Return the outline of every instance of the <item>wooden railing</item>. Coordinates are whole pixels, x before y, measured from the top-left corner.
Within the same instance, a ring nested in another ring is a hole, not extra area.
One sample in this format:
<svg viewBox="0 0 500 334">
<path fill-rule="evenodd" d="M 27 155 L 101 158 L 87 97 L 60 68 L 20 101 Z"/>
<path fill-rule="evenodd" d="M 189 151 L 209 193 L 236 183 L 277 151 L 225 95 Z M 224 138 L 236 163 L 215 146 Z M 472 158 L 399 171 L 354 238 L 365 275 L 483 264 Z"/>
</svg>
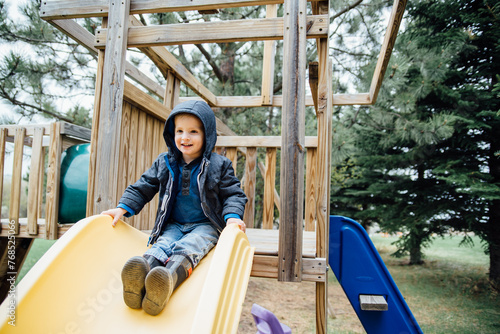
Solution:
<svg viewBox="0 0 500 334">
<path fill-rule="evenodd" d="M 275 227 L 274 207 L 280 210 L 280 200 L 279 193 L 276 189 L 276 184 L 279 184 L 278 161 L 277 162 L 278 151 L 281 147 L 281 136 L 262 136 L 258 137 L 250 136 L 218 136 L 216 147 L 219 153 L 223 154 L 231 160 L 237 175 L 241 175 L 243 188 L 248 198 L 248 202 L 246 206 L 244 220 L 247 226 L 251 228 L 260 226 L 264 229 L 271 229 Z M 315 231 L 316 207 L 316 196 L 315 187 L 317 180 L 315 180 L 317 141 L 317 137 L 306 137 L 305 146 L 307 153 L 306 160 L 305 201 L 306 201 L 304 218 L 306 231 Z M 256 197 L 262 198 L 262 222 L 255 222 Z M 258 170 L 262 177 L 264 185 L 263 189 L 256 189 L 256 182 Z M 238 152 L 245 160 L 243 173 L 238 171 Z M 259 151 L 263 161 L 258 161 Z"/>
<path fill-rule="evenodd" d="M 6 155 L 11 154 L 12 166 L 10 197 L 8 205 L 8 212 L 3 212 L 1 236 L 7 236 L 8 224 L 14 224 L 17 236 L 56 239 L 72 225 L 59 225 L 57 219 L 61 154 L 68 146 L 90 141 L 90 130 L 62 122 L 44 125 L 5 126 L 0 127 L 0 201 L 4 186 L 3 176 L 10 173 L 5 167 Z M 249 228 L 276 229 L 278 220 L 275 216 L 275 209 L 280 210 L 280 197 L 276 187 L 279 182 L 279 152 L 281 145 L 281 137 L 277 136 L 260 137 L 238 136 L 219 136 L 216 146 L 217 151 L 230 159 L 237 174 L 241 179 L 243 188 L 248 198 L 244 220 Z M 129 154 L 121 167 L 119 191 L 120 195 L 126 186 L 136 181 L 154 159 L 165 147 L 160 135 L 162 124 L 153 119 L 149 123 L 148 118 L 134 117 L 134 108 L 124 108 L 130 110 L 129 119 L 130 130 L 126 132 L 124 143 L 130 143 L 122 149 Z M 316 216 L 316 195 L 315 190 L 317 137 L 306 137 L 305 146 L 307 150 L 304 223 L 306 231 L 314 231 Z M 130 224 L 142 230 L 151 229 L 158 201 L 154 200 L 138 217 L 127 220 Z M 29 179 L 27 189 L 27 213 L 21 212 L 22 172 L 26 168 L 24 155 L 31 155 Z M 256 221 L 256 207 L 261 210 L 261 221 Z M 259 176 L 262 180 L 263 187 L 256 187 Z M 14 143 L 13 150 L 9 153 L 8 142 Z M 240 159 L 240 168 L 244 165 L 244 170 L 238 170 L 238 159 Z M 31 147 L 31 154 L 25 150 L 26 146 Z M 145 136 L 140 134 L 148 133 L 152 135 Z M 145 112 L 137 114 L 146 116 Z M 261 202 L 255 203 L 258 198 Z"/>
<path fill-rule="evenodd" d="M 52 124 L 36 125 L 8 125 L 0 126 L 0 203 L 4 188 L 4 175 L 8 175 L 5 165 L 6 161 L 6 155 L 10 155 L 8 160 L 12 160 L 12 167 L 10 197 L 8 204 L 8 214 L 2 212 L 0 206 L 0 215 L 8 217 L 1 220 L 1 227 L 0 236 L 7 236 L 10 230 L 14 229 L 15 233 L 18 237 L 56 239 L 68 228 L 68 225 L 58 225 L 58 211 L 61 153 L 70 146 L 90 141 L 90 130 L 64 122 L 57 122 Z M 29 151 L 24 147 L 31 147 L 29 171 L 29 178 L 27 188 L 27 213 L 21 214 L 21 197 L 23 190 L 22 183 L 25 157 Z M 14 143 L 12 153 L 8 148 L 8 142 Z"/>
</svg>

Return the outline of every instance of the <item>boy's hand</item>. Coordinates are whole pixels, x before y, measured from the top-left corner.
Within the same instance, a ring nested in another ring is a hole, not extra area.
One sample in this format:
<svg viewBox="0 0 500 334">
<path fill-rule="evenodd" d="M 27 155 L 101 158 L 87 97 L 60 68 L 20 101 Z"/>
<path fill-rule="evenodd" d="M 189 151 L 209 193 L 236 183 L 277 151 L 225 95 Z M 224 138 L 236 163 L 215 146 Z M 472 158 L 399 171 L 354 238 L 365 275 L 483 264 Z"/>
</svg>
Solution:
<svg viewBox="0 0 500 334">
<path fill-rule="evenodd" d="M 116 209 L 112 209 L 104 211 L 100 214 L 104 215 L 108 215 L 112 217 L 113 218 L 112 225 L 114 228 L 116 225 L 116 224 L 127 211 L 125 209 L 121 208 L 114 208 Z"/>
<path fill-rule="evenodd" d="M 246 226 L 244 222 L 240 219 L 234 218 L 228 218 L 227 221 L 226 225 L 233 224 L 238 224 L 239 228 L 245 233 L 246 233 Z"/>
</svg>

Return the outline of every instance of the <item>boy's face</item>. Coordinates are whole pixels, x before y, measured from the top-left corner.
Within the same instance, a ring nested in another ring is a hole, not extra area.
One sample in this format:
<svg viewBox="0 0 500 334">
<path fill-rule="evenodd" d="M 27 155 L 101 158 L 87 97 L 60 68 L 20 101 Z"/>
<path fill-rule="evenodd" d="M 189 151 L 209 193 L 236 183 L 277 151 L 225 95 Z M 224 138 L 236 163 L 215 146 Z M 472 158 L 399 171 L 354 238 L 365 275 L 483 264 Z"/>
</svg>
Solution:
<svg viewBox="0 0 500 334">
<path fill-rule="evenodd" d="M 202 155 L 203 146 L 205 137 L 202 122 L 195 116 L 188 114 L 182 114 L 175 116 L 174 120 L 175 124 L 175 142 L 176 146 L 182 154 L 185 162 L 189 163 Z"/>
</svg>

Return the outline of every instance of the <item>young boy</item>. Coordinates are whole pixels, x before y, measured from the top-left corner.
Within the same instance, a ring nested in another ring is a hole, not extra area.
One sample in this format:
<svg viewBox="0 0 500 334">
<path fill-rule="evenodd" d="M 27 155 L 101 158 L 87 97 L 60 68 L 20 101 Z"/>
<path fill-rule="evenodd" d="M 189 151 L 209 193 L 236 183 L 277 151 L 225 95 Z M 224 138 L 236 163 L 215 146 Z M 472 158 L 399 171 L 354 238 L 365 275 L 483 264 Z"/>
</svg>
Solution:
<svg viewBox="0 0 500 334">
<path fill-rule="evenodd" d="M 162 311 L 173 291 L 188 277 L 199 262 L 215 245 L 222 230 L 228 224 L 237 223 L 245 232 L 245 225 L 242 219 L 247 199 L 236 177 L 230 160 L 212 152 L 216 143 L 216 121 L 212 110 L 204 101 L 189 101 L 176 105 L 166 122 L 163 134 L 169 152 L 160 154 L 150 169 L 146 171 L 136 183 L 126 188 L 117 208 L 102 212 L 113 217 L 113 227 L 123 215 L 128 217 L 136 214 L 159 192 L 159 204 L 155 223 L 148 244 L 153 246 L 142 256 L 135 256 L 126 262 L 122 270 L 123 294 L 125 304 L 132 308 L 143 308 L 148 314 L 157 315 Z"/>
</svg>

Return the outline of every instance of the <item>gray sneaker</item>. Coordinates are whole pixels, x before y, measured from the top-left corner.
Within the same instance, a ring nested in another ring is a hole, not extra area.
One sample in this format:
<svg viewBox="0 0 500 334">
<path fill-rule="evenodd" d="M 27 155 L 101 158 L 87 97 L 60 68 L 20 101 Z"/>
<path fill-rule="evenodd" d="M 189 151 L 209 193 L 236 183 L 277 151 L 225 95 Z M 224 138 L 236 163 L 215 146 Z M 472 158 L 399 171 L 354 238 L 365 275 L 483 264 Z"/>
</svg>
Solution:
<svg viewBox="0 0 500 334">
<path fill-rule="evenodd" d="M 174 290 L 184 281 L 190 276 L 193 266 L 189 258 L 183 255 L 172 255 L 166 263 L 166 267 L 156 267 L 152 269 L 147 276 L 145 284 L 146 293 L 142 303 L 142 307 L 147 314 L 154 315 L 158 315 L 164 308 L 171 296 Z"/>
<path fill-rule="evenodd" d="M 134 256 L 127 261 L 124 266 L 121 273 L 123 288 L 123 298 L 126 305 L 131 308 L 136 309 L 140 309 L 141 307 L 143 298 L 145 294 L 145 280 L 150 270 L 150 266 L 147 260 L 141 256 Z"/>
<path fill-rule="evenodd" d="M 146 313 L 153 315 L 157 315 L 162 311 L 173 292 L 175 283 L 175 279 L 170 271 L 164 267 L 156 267 L 147 275 L 145 283 L 146 293 L 142 302 L 142 307 Z"/>
</svg>

